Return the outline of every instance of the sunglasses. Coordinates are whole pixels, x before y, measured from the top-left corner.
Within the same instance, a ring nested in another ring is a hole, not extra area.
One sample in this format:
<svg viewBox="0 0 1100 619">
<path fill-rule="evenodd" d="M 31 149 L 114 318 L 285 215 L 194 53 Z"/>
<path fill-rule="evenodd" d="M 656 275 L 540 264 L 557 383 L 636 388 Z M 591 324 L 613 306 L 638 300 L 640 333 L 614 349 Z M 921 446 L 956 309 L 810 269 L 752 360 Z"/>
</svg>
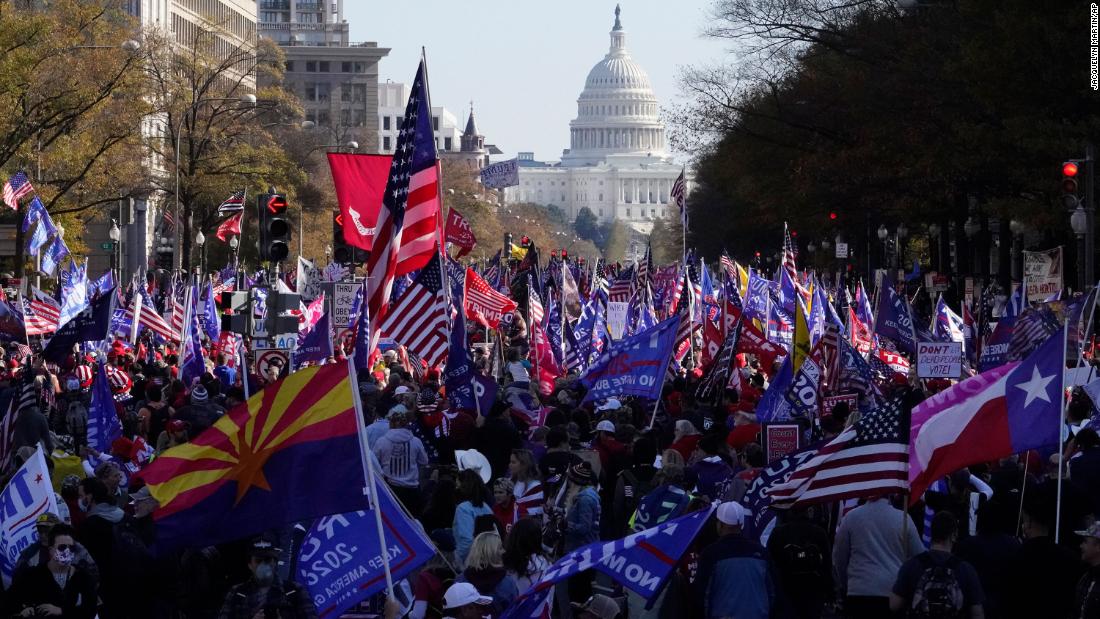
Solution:
<svg viewBox="0 0 1100 619">
<path fill-rule="evenodd" d="M 58 551 L 66 551 L 74 548 L 74 545 L 70 544 L 59 544 L 54 548 Z"/>
</svg>

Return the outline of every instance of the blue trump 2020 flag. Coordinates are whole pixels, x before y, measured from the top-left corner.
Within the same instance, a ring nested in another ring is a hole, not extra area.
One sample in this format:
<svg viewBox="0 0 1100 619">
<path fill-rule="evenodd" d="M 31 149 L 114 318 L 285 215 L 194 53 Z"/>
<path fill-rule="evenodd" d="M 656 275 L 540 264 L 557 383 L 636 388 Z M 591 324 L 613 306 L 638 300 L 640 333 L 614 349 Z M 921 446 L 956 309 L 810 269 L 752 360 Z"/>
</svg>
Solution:
<svg viewBox="0 0 1100 619">
<path fill-rule="evenodd" d="M 880 292 L 879 302 L 875 322 L 874 333 L 889 338 L 895 342 L 899 350 L 915 355 L 917 351 L 917 346 L 913 320 L 907 300 L 896 292 L 890 282 L 884 277 Z"/>
<path fill-rule="evenodd" d="M 110 452 L 111 444 L 122 435 L 122 429 L 116 409 L 114 400 L 103 363 L 98 364 L 96 375 L 93 382 L 91 402 L 88 411 L 87 434 L 88 445 L 102 452 Z"/>
<path fill-rule="evenodd" d="M 45 359 L 60 364 L 71 353 L 75 344 L 86 342 L 99 342 L 105 339 L 110 328 L 115 296 L 112 292 L 101 296 L 95 300 L 78 315 L 59 329 L 47 344 L 42 354 Z"/>
<path fill-rule="evenodd" d="M 333 354 L 333 346 L 330 328 L 330 321 L 329 314 L 325 312 L 309 332 L 300 336 L 298 346 L 294 354 L 294 367 L 300 367 L 303 363 L 322 361 Z"/>
<path fill-rule="evenodd" d="M 580 380 L 589 390 L 584 400 L 602 399 L 622 395 L 631 395 L 654 400 L 659 398 L 664 379 L 674 349 L 680 319 L 679 315 L 674 315 L 649 329 L 627 338 L 612 342 Z"/>
<path fill-rule="evenodd" d="M 614 541 L 599 541 L 579 548 L 567 554 L 544 571 L 541 577 L 528 591 L 517 598 L 511 607 L 502 615 L 501 619 L 539 619 L 549 603 L 548 596 L 555 584 L 590 569 L 599 570 L 647 600 L 658 594 L 683 554 L 707 521 L 714 509 L 712 505 L 709 509 L 696 511 Z"/>
<path fill-rule="evenodd" d="M 307 586 L 319 617 L 324 619 L 339 617 L 357 603 L 383 590 L 386 584 L 382 556 L 383 545 L 377 534 L 376 515 L 372 509 L 322 517 L 315 522 L 303 540 L 298 562 L 298 579 Z M 432 558 L 437 551 L 418 524 L 407 518 L 386 486 L 379 479 L 375 485 L 383 523 L 385 548 L 393 580 L 398 581 Z"/>
</svg>

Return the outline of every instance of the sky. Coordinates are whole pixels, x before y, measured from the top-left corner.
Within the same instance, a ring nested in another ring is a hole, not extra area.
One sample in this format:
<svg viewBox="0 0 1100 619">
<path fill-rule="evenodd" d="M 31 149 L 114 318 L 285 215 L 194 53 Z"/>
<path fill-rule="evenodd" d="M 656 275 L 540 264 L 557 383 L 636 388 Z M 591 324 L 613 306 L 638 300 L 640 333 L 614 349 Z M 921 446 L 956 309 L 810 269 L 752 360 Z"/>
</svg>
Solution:
<svg viewBox="0 0 1100 619">
<path fill-rule="evenodd" d="M 479 132 L 506 154 L 500 159 L 513 157 L 517 151 L 533 151 L 539 160 L 557 160 L 568 145 L 568 124 L 577 114 L 576 102 L 589 71 L 608 52 L 615 2 L 611 0 L 411 0 L 384 3 L 374 0 L 344 0 L 345 14 L 352 42 L 374 41 L 391 52 L 379 63 L 379 81 L 410 82 L 414 76 L 422 45 L 426 48 L 432 104 L 452 111 L 463 128 L 472 99 Z M 727 44 L 700 36 L 713 0 L 623 0 L 621 18 L 631 56 L 647 71 L 660 105 L 667 106 L 678 97 L 677 78 L 683 66 L 715 63 L 724 57 Z"/>
</svg>

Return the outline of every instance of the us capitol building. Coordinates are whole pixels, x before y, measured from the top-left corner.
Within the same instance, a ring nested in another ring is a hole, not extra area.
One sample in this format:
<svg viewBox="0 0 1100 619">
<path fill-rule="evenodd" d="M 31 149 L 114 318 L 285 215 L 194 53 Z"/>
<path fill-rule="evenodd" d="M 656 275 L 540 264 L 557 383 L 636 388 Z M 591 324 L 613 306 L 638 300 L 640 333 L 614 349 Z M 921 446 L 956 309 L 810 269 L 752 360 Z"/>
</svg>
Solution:
<svg viewBox="0 0 1100 619">
<path fill-rule="evenodd" d="M 649 234 L 658 219 L 678 217 L 675 207 L 669 205 L 669 191 L 683 167 L 672 162 L 667 150 L 663 123 L 658 118 L 658 102 L 646 73 L 630 56 L 626 47 L 626 33 L 620 20 L 620 9 L 616 5 L 614 25 L 610 33 L 610 48 L 606 56 L 590 70 L 578 100 L 578 115 L 570 124 L 570 148 L 563 151 L 561 162 L 540 162 L 529 152 L 519 152 L 519 185 L 505 189 L 505 201 L 509 203 L 525 202 L 559 206 L 573 221 L 582 208 L 588 207 L 600 221 L 623 220 L 639 233 Z M 691 187 L 689 172 L 687 187 Z"/>
</svg>

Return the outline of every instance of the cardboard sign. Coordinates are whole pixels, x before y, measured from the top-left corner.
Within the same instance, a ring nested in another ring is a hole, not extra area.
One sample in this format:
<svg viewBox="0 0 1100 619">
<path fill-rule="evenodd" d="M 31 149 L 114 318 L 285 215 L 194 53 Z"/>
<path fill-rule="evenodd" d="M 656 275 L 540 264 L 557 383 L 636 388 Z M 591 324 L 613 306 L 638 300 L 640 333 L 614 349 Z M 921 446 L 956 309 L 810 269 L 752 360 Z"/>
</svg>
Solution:
<svg viewBox="0 0 1100 619">
<path fill-rule="evenodd" d="M 1024 275 L 1026 283 L 1026 297 L 1029 302 L 1041 302 L 1062 290 L 1063 281 L 1062 258 L 1062 247 L 1058 247 L 1051 250 L 1036 252 L 1024 251 Z"/>
<path fill-rule="evenodd" d="M 843 393 L 841 394 L 826 396 L 822 399 L 821 408 L 821 416 L 831 415 L 834 408 L 839 404 L 843 402 L 847 403 L 851 411 L 855 411 L 858 406 L 858 394 L 854 393 Z"/>
<path fill-rule="evenodd" d="M 781 423 L 764 423 L 762 432 L 766 462 L 773 462 L 799 449 L 801 432 L 799 424 L 783 422 Z"/>
<path fill-rule="evenodd" d="M 917 359 L 918 369 L 918 378 L 959 378 L 962 373 L 962 342 L 919 342 Z"/>
</svg>

